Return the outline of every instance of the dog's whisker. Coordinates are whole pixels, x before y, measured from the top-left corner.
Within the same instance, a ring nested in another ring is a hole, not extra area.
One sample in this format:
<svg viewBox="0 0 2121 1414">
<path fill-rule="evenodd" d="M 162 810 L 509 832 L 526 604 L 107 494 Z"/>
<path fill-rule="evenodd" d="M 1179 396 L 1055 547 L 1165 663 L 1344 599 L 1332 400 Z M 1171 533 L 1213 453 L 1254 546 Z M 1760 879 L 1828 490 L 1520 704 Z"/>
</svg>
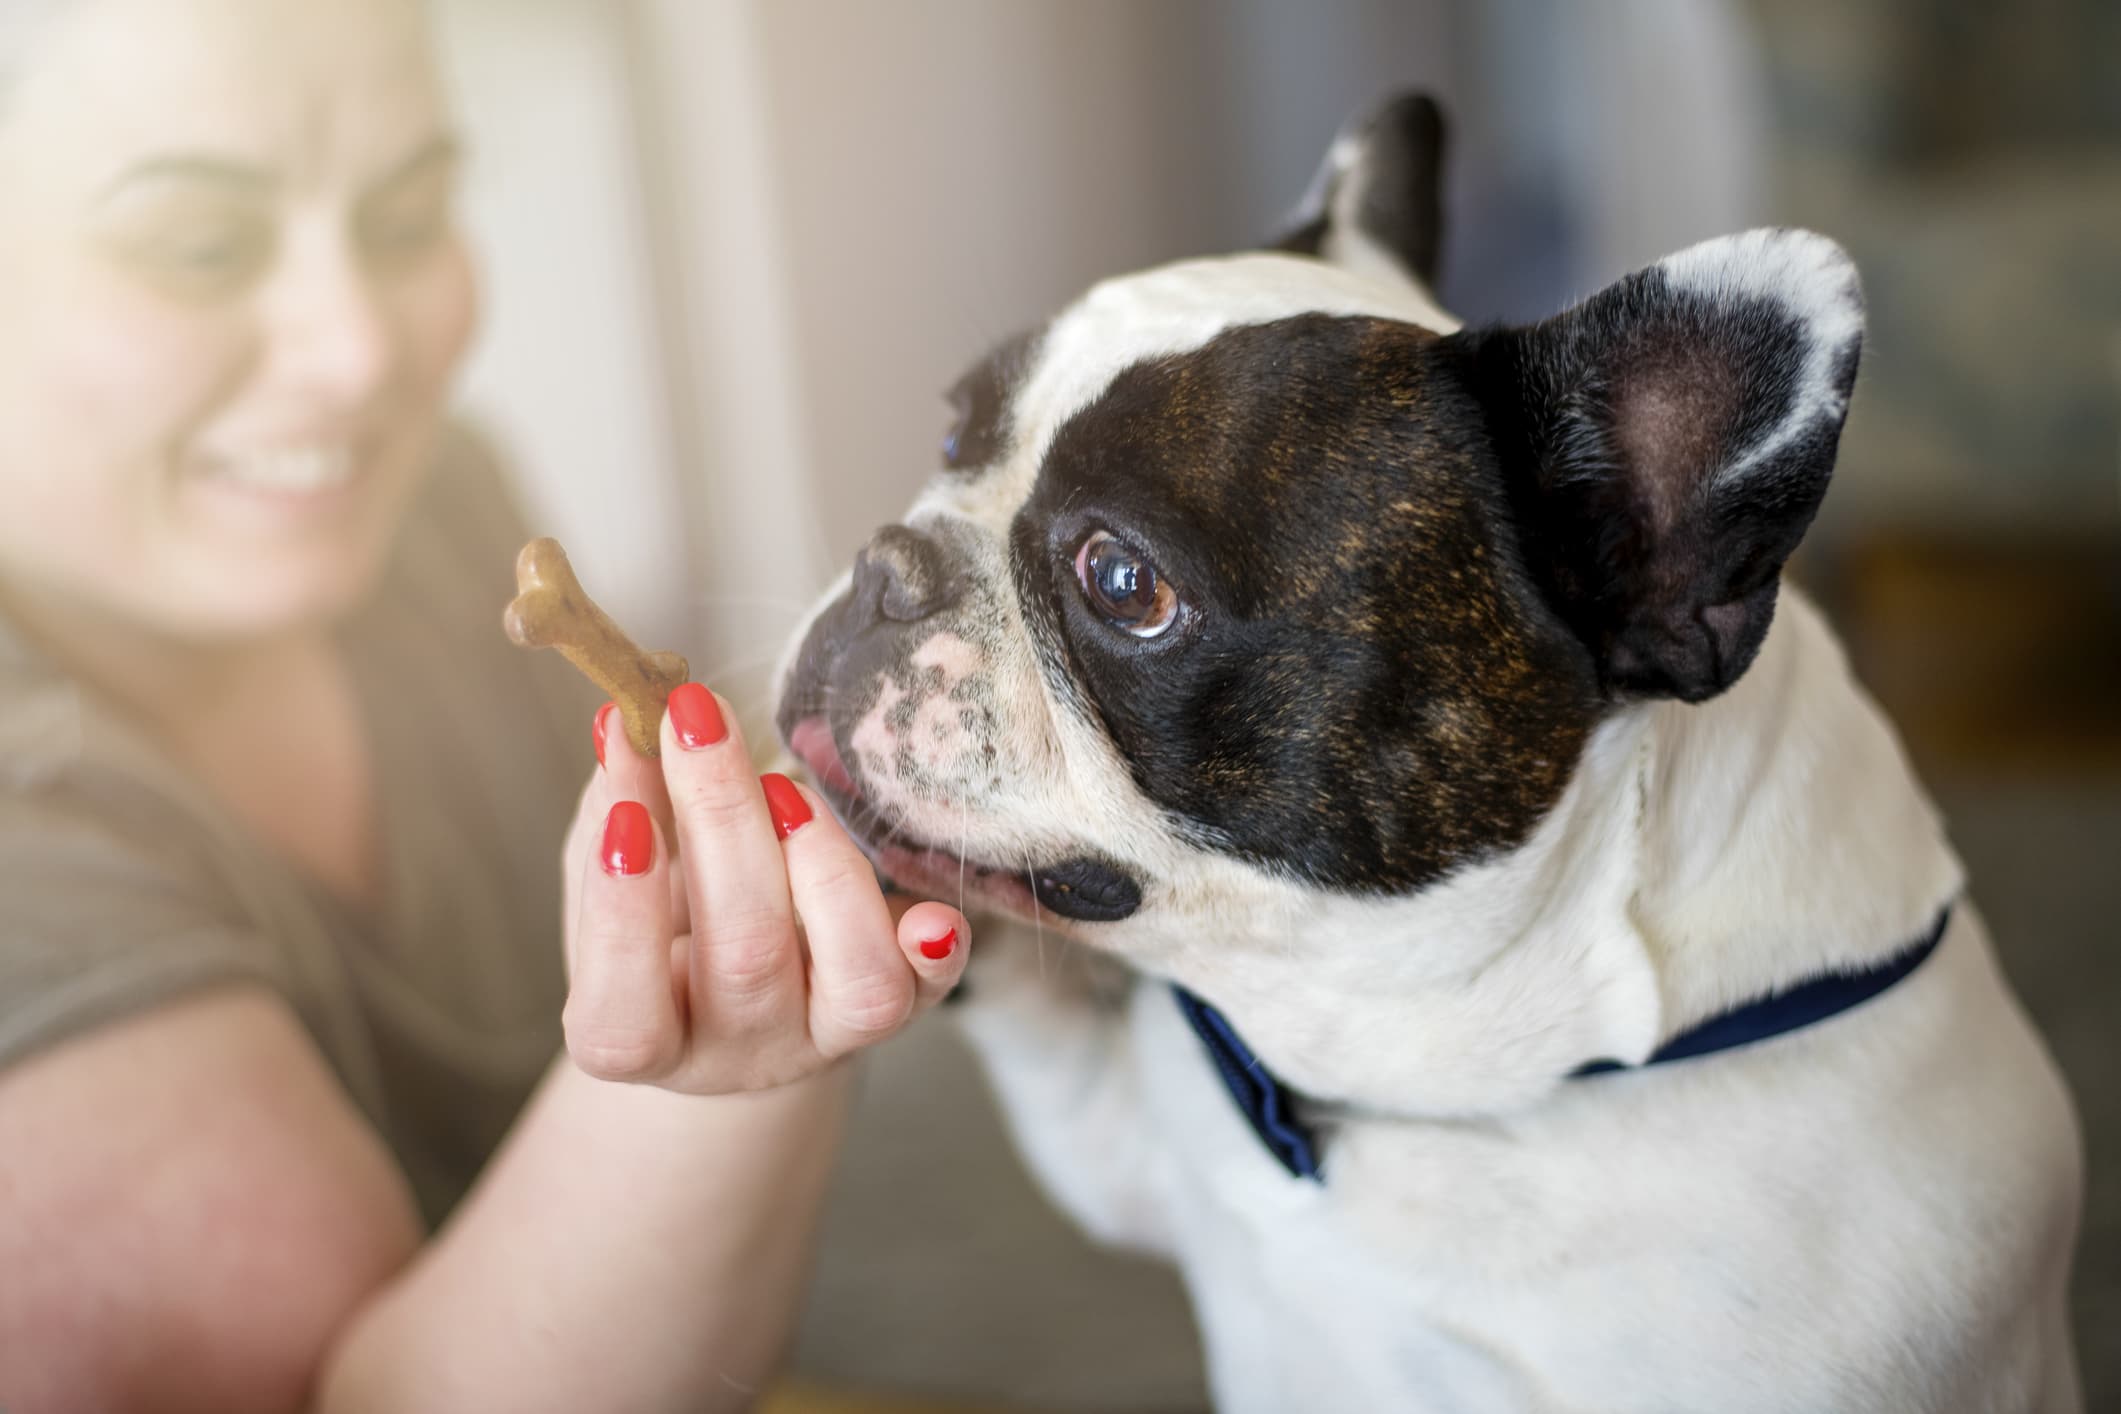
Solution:
<svg viewBox="0 0 2121 1414">
<path fill-rule="evenodd" d="M 1071 956 L 1081 945 L 1071 932 L 1063 932 L 1060 936 L 1059 959 L 1056 965 L 1055 974 L 1056 978 L 1063 976 Z"/>
<path fill-rule="evenodd" d="M 959 895 L 958 908 L 961 915 L 964 909 L 966 881 L 966 852 L 969 836 L 969 790 L 960 790 L 960 842 L 958 851 L 959 869 L 958 891 Z"/>
<path fill-rule="evenodd" d="M 1026 880 L 1031 896 L 1040 980 L 1043 985 L 1048 981 L 1046 969 L 1043 936 L 1042 914 L 1037 893 L 1033 866 L 1027 853 L 1024 869 Z"/>
<path fill-rule="evenodd" d="M 880 846 L 897 842 L 898 832 L 893 822 L 887 819 L 881 809 L 864 797 L 851 802 L 848 824 L 859 832 L 867 834 L 873 830 Z"/>
</svg>

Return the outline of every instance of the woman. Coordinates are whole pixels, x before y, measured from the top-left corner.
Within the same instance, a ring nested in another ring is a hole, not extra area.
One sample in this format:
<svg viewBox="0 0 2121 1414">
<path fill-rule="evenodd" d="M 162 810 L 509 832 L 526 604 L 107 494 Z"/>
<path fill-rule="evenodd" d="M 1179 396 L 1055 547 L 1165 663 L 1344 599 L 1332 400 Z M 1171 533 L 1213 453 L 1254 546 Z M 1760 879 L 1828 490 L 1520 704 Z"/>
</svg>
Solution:
<svg viewBox="0 0 2121 1414">
<path fill-rule="evenodd" d="M 485 465 L 439 422 L 475 314 L 471 274 L 449 214 L 456 157 L 415 0 L 0 0 L 0 1312 L 0 1406 L 21 1411 L 706 1408 L 748 1402 L 784 1338 L 849 1079 L 837 1059 L 891 1033 L 955 982 L 969 934 L 954 909 L 882 898 L 849 840 L 807 792 L 753 775 L 743 741 L 705 688 L 672 698 L 659 766 L 598 721 L 600 757 L 563 847 L 564 907 L 549 866 L 577 779 L 581 720 L 561 668 L 501 643 L 496 614 L 521 534 Z"/>
</svg>

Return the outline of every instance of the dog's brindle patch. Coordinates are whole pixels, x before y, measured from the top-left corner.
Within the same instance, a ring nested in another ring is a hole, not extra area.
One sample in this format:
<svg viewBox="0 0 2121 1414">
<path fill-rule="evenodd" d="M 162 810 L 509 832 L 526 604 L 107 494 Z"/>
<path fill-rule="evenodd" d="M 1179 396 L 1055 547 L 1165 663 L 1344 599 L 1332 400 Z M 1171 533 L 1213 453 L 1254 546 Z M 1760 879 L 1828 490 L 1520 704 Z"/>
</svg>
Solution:
<svg viewBox="0 0 2121 1414">
<path fill-rule="evenodd" d="M 1227 331 L 1197 350 L 1132 366 L 1058 431 L 1011 531 L 1012 566 L 1032 629 L 1061 643 L 1072 666 L 1052 669 L 1056 689 L 1082 685 L 1143 791 L 1218 847 L 1331 887 L 1400 892 L 1522 841 L 1562 792 L 1602 704 L 1590 655 L 1546 606 L 1519 565 L 1500 469 L 1471 400 L 1427 330 L 1374 318 L 1307 315 Z M 1190 611 L 1167 636 L 1142 643 L 1110 627 L 1085 605 L 1073 578 L 1074 549 L 1096 527 L 1134 543 L 1179 589 Z"/>
</svg>

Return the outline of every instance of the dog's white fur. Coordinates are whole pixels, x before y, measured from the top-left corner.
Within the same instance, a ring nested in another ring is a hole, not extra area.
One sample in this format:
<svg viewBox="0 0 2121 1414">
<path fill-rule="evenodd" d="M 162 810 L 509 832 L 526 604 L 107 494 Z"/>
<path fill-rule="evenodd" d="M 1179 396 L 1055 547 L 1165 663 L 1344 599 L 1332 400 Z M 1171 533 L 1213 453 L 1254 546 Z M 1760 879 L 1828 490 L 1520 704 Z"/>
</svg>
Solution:
<svg viewBox="0 0 2121 1414">
<path fill-rule="evenodd" d="M 1559 802 L 1524 845 L 1400 900 L 1329 895 L 1174 834 L 1088 713 L 1045 681 L 1010 586 L 1004 536 L 1057 429 L 1130 363 L 1198 347 L 1226 328 L 1311 311 L 1386 315 L 1443 331 L 1456 326 L 1413 282 L 1286 256 L 1254 255 L 1171 266 L 1099 285 L 1052 324 L 1013 406 L 1011 444 L 994 470 L 931 487 L 908 518 L 965 560 L 977 602 L 921 650 L 948 688 L 978 679 L 992 716 L 975 744 L 948 711 L 920 724 L 922 779 L 893 780 L 887 702 L 856 733 L 866 792 L 911 832 L 990 860 L 1055 857 L 1087 842 L 1151 883 L 1132 918 L 1071 932 L 1130 965 L 1116 980 L 1097 955 L 1056 949 L 1017 923 L 983 929 L 963 1017 L 1031 1162 L 1056 1199 L 1095 1235 L 1174 1257 L 1196 1300 L 1219 1406 L 1227 1410 L 2070 1410 L 2079 1406 L 2062 1291 L 2079 1200 L 2078 1133 L 2060 1079 L 1998 976 L 1978 914 L 1961 899 L 1941 949 L 1909 979 L 1857 1010 L 1753 1048 L 1631 1073 L 1564 1079 L 1587 1059 L 1639 1060 L 1694 1020 L 1832 967 L 1863 964 L 1907 945 L 1961 889 L 1961 871 L 1886 722 L 1858 688 L 1816 611 L 1788 590 L 1760 657 L 1732 690 L 1705 705 L 1641 704 L 1599 727 Z M 1178 981 L 1221 1007 L 1283 1079 L 1338 1106 L 1321 1185 L 1287 1176 L 1243 1123 L 1164 982 Z M 1698 247 L 1666 263 L 1674 282 L 1784 300 L 1833 351 L 1861 322 L 1845 257 L 1804 233 L 1756 233 Z"/>
<path fill-rule="evenodd" d="M 1029 939 L 983 938 L 964 1022 L 1047 1189 L 1094 1235 L 1170 1255 L 1188 1278 L 1207 1344 L 1218 1407 L 1227 1410 L 2075 1410 L 2064 1286 L 2079 1200 L 2078 1136 L 2058 1075 L 1999 979 L 1978 914 L 1963 901 L 1937 955 L 1873 1004 L 1752 1049 L 1630 1073 L 1562 1080 L 1585 1057 L 1640 1058 L 1690 1018 L 1914 936 L 1959 872 L 1882 719 L 1854 687 L 1817 614 L 1792 594 L 1753 673 L 1716 703 L 1645 708 L 1603 730 L 1563 802 L 1527 849 L 1398 905 L 1290 912 L 1284 948 L 1261 936 L 1173 959 L 1169 973 L 1222 1005 L 1292 1083 L 1362 1103 L 1334 1133 L 1321 1186 L 1288 1177 L 1247 1128 L 1162 984 L 1138 981 L 1115 1008 L 1108 993 L 1041 980 Z"/>
</svg>

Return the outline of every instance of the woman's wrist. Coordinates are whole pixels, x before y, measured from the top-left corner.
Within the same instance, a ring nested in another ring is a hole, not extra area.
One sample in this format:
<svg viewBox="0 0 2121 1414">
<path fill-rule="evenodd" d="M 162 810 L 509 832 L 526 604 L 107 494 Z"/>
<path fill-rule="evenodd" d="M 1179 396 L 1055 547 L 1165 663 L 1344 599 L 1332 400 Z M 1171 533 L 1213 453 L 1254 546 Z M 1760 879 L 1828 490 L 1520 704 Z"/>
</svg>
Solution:
<svg viewBox="0 0 2121 1414">
<path fill-rule="evenodd" d="M 843 1057 L 807 1075 L 782 1083 L 703 1096 L 670 1090 L 655 1085 L 607 1080 L 587 1074 L 564 1052 L 556 1057 L 548 1082 L 581 1097 L 582 1102 L 659 1135 L 731 1135 L 736 1132 L 771 1127 L 799 1117 L 808 1121 L 842 1103 L 851 1091 L 859 1056 Z"/>
</svg>

